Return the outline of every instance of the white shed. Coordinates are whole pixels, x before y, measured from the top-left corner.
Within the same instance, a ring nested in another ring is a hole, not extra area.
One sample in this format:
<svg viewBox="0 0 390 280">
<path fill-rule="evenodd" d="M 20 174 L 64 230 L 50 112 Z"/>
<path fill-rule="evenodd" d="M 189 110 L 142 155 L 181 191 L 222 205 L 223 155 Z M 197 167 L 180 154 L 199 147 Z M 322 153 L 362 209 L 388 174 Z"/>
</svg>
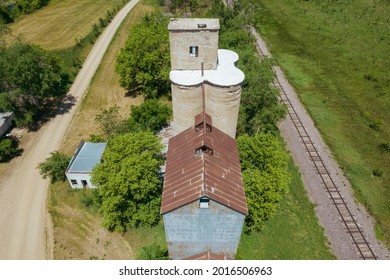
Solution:
<svg viewBox="0 0 390 280">
<path fill-rule="evenodd" d="M 91 182 L 91 174 L 93 169 L 100 161 L 107 143 L 102 142 L 100 143 L 94 143 L 81 141 L 73 156 L 65 173 L 68 180 L 72 188 L 96 188 Z"/>
<path fill-rule="evenodd" d="M 0 137 L 3 136 L 12 125 L 12 121 L 14 118 L 14 113 L 12 112 L 0 112 Z"/>
</svg>

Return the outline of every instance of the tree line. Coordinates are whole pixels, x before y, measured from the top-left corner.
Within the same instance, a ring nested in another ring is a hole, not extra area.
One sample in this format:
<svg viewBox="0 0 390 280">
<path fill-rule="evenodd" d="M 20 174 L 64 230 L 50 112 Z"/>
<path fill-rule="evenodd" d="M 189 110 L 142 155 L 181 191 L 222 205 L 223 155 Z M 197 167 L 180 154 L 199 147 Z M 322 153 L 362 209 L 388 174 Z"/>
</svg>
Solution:
<svg viewBox="0 0 390 280">
<path fill-rule="evenodd" d="M 35 11 L 48 4 L 50 0 L 18 0 L 14 1 L 0 0 L 0 23 L 9 23 L 13 22 L 16 18 L 22 15 L 31 13 Z"/>
</svg>

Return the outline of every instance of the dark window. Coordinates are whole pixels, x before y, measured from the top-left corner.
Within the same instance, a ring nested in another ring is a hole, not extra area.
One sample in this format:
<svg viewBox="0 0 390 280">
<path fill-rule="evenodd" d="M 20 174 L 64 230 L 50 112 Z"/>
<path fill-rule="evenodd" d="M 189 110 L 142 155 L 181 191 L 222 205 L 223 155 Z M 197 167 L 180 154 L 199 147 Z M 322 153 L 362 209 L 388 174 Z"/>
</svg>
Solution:
<svg viewBox="0 0 390 280">
<path fill-rule="evenodd" d="M 77 180 L 72 179 L 71 182 L 72 185 L 78 185 Z"/>
<path fill-rule="evenodd" d="M 209 199 L 207 198 L 201 198 L 200 201 L 199 208 L 205 209 L 209 208 Z"/>
<path fill-rule="evenodd" d="M 206 154 L 213 155 L 213 150 L 205 145 L 201 146 L 201 147 L 196 149 L 195 151 L 195 155 L 201 155 Z"/>
<path fill-rule="evenodd" d="M 198 57 L 198 46 L 190 46 L 189 51 L 190 58 L 191 57 Z"/>
<path fill-rule="evenodd" d="M 82 185 L 84 188 L 88 187 L 88 184 L 86 180 L 81 180 Z"/>
</svg>

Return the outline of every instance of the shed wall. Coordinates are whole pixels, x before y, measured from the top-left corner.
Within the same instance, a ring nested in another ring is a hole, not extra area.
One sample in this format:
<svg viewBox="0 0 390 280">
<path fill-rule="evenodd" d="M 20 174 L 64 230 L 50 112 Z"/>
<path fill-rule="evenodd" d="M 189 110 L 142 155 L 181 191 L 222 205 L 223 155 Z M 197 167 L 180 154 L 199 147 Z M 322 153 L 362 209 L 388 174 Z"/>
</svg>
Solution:
<svg viewBox="0 0 390 280">
<path fill-rule="evenodd" d="M 199 200 L 168 213 L 163 216 L 167 242 L 170 256 L 173 259 L 181 259 L 195 255 L 206 251 L 210 251 L 219 254 L 225 254 L 226 257 L 234 258 L 238 245 L 245 217 L 243 214 L 237 212 L 214 201 L 210 200 L 209 208 L 205 209 L 199 208 Z"/>
<path fill-rule="evenodd" d="M 89 173 L 66 173 L 66 176 L 71 187 L 74 188 L 84 188 L 84 187 L 81 181 L 84 180 L 87 182 L 87 188 L 95 188 L 95 187 L 91 182 L 91 174 Z M 78 185 L 72 184 L 71 180 L 76 180 Z"/>
</svg>

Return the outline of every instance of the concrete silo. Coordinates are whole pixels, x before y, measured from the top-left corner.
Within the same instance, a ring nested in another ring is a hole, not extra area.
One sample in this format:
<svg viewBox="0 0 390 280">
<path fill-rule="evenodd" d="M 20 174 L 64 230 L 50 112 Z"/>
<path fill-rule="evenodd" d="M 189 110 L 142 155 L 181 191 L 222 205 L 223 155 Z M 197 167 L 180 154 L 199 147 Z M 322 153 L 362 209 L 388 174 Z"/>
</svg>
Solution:
<svg viewBox="0 0 390 280">
<path fill-rule="evenodd" d="M 218 50 L 219 24 L 219 19 L 210 19 L 192 18 L 190 19 L 172 19 L 168 27 L 170 38 L 171 70 L 170 75 L 172 90 L 173 121 L 175 131 L 179 133 L 194 125 L 194 117 L 202 111 L 202 93 L 204 89 L 206 113 L 211 116 L 214 126 L 221 130 L 230 136 L 235 138 L 241 91 L 241 84 L 244 79 L 244 73 L 234 66 L 239 57 L 235 52 L 227 50 Z"/>
</svg>

